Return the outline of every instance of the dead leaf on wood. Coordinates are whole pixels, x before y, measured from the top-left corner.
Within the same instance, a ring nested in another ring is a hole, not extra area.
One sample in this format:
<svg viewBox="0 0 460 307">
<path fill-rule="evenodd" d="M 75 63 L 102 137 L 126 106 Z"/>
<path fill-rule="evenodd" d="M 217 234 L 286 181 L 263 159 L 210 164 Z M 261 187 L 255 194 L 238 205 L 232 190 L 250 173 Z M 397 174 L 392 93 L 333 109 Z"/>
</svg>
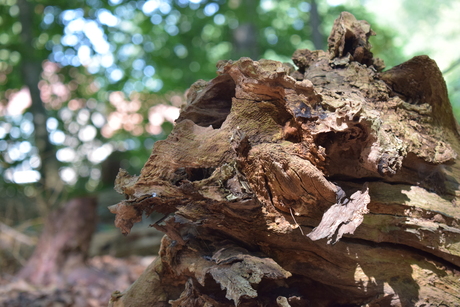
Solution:
<svg viewBox="0 0 460 307">
<path fill-rule="evenodd" d="M 252 285 L 258 284 L 265 278 L 275 280 L 289 278 L 292 274 L 284 269 L 272 259 L 268 258 L 262 258 L 245 253 L 243 248 L 222 248 L 215 253 L 212 259 L 216 261 L 217 265 L 211 267 L 208 271 L 212 276 L 214 280 L 220 284 L 222 289 L 226 291 L 226 298 L 234 301 L 236 307 L 242 298 L 254 298 L 259 295 Z"/>
<path fill-rule="evenodd" d="M 367 183 L 363 187 L 361 191 L 358 191 L 352 194 L 349 200 L 345 198 L 343 201 L 332 206 L 325 212 L 320 223 L 312 232 L 307 235 L 313 241 L 319 240 L 328 237 L 328 244 L 330 244 L 335 234 L 334 244 L 340 240 L 344 234 L 353 234 L 356 229 L 362 222 L 364 218 L 363 215 L 369 212 L 366 205 L 370 203 L 369 189 Z"/>
</svg>

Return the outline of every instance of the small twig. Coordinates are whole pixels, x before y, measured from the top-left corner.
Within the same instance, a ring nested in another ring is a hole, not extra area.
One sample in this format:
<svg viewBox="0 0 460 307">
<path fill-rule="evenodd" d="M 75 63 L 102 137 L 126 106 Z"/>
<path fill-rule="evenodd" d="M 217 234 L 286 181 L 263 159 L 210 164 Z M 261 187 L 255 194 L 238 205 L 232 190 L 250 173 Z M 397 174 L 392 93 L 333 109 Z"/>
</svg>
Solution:
<svg viewBox="0 0 460 307">
<path fill-rule="evenodd" d="M 301 227 L 297 222 L 295 218 L 293 213 L 292 208 L 288 208 L 290 209 L 290 213 L 296 225 L 296 227 L 297 225 L 300 231 L 301 231 L 302 235 L 305 235 Z"/>
<path fill-rule="evenodd" d="M 16 241 L 29 246 L 33 246 L 36 243 L 35 240 L 28 236 L 3 223 L 0 222 L 0 233 L 3 233 L 9 240 Z"/>
<path fill-rule="evenodd" d="M 460 59 L 458 59 L 452 63 L 451 66 L 446 69 L 442 72 L 442 74 L 446 74 L 453 70 L 458 66 L 460 65 Z"/>
</svg>

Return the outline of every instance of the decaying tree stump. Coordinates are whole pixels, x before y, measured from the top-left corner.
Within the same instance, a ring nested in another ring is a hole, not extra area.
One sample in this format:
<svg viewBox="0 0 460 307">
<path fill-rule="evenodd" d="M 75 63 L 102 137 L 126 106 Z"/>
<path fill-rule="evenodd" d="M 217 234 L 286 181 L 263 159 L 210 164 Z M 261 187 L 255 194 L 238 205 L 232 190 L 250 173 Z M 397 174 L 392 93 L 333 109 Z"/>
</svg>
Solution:
<svg viewBox="0 0 460 307">
<path fill-rule="evenodd" d="M 112 294 L 110 306 L 460 306 L 460 262 L 459 189 L 460 167 L 457 156 L 460 149 L 459 137 L 443 78 L 435 62 L 426 56 L 419 56 L 385 72 L 382 60 L 373 58 L 367 38 L 374 34 L 368 23 L 345 12 L 335 22 L 329 41 L 329 52 L 298 50 L 292 55 L 297 71 L 290 65 L 268 60 L 253 61 L 247 58 L 218 63 L 218 76 L 209 82 L 197 81 L 188 91 L 188 100 L 171 135 L 164 141 L 157 142 L 139 177 L 120 171 L 115 188 L 128 198 L 110 209 L 116 216 L 116 224 L 126 235 L 134 223 L 156 210 L 166 216 L 152 226 L 165 232 L 159 257 L 128 290 Z"/>
</svg>

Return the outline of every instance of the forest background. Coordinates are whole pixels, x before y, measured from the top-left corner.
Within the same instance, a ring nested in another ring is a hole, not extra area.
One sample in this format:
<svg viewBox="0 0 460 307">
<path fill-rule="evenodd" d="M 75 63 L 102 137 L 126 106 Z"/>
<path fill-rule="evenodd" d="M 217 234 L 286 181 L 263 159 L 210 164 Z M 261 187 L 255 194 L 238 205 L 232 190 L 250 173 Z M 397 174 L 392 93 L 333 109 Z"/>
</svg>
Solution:
<svg viewBox="0 0 460 307">
<path fill-rule="evenodd" d="M 13 271 L 24 264 L 49 212 L 73 198 L 89 195 L 98 197 L 100 218 L 98 233 L 113 229 L 113 218 L 106 208 L 122 198 L 113 191 L 114 179 L 120 166 L 137 175 L 148 157 L 155 142 L 165 138 L 171 130 L 185 99 L 186 89 L 198 79 L 210 80 L 216 76 L 216 64 L 219 60 L 236 59 L 246 56 L 256 60 L 263 58 L 293 63 L 290 58 L 295 49 L 327 49 L 327 34 L 341 11 L 349 11 L 358 18 L 369 21 L 377 35 L 371 39 L 375 56 L 382 58 L 388 69 L 419 54 L 427 54 L 437 62 L 445 77 L 455 114 L 460 119 L 460 42 L 460 1 L 372 0 L 333 0 L 323 1 L 279 0 L 226 0 L 213 1 L 189 0 L 105 1 L 97 0 L 54 1 L 0 0 L 0 271 Z M 7 236 L 13 232 L 17 235 L 12 239 Z"/>
</svg>

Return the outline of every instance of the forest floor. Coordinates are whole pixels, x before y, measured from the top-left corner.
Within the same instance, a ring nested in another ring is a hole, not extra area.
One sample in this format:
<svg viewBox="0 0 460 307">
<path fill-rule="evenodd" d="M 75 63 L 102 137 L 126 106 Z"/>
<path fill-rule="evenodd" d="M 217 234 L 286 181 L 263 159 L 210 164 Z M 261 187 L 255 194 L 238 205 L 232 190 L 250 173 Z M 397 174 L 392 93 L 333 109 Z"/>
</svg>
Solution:
<svg viewBox="0 0 460 307">
<path fill-rule="evenodd" d="M 44 307 L 68 307 L 92 307 L 107 306 L 112 293 L 117 290 L 122 291 L 129 287 L 141 274 L 150 263 L 154 260 L 155 256 L 131 256 L 124 258 L 118 258 L 108 255 L 91 257 L 88 261 L 87 267 L 80 271 L 72 283 L 64 283 L 61 285 L 52 285 L 44 287 L 29 284 L 22 280 L 17 280 L 11 275 L 0 273 L 0 306 L 5 307 L 21 307 L 25 306 Z"/>
<path fill-rule="evenodd" d="M 62 283 L 44 286 L 30 284 L 23 280 L 17 278 L 16 274 L 26 262 L 32 251 L 34 246 L 27 246 L 23 245 L 18 249 L 16 245 L 6 244 L 10 242 L 4 238 L 8 233 L 0 231 L 0 259 L 0 307 L 22 307 L 26 306 L 41 307 L 92 307 L 107 306 L 113 291 L 124 291 L 138 278 L 150 263 L 152 263 L 158 253 L 161 239 L 164 234 L 148 226 L 153 221 L 147 217 L 143 222 L 136 224 L 129 236 L 123 236 L 119 230 L 112 225 L 113 216 L 104 217 L 107 223 L 97 225 L 98 229 L 92 238 L 89 258 L 83 268 L 76 270 L 68 280 Z M 29 241 L 36 242 L 38 238 L 31 236 Z M 13 233 L 16 238 L 21 235 Z"/>
</svg>

